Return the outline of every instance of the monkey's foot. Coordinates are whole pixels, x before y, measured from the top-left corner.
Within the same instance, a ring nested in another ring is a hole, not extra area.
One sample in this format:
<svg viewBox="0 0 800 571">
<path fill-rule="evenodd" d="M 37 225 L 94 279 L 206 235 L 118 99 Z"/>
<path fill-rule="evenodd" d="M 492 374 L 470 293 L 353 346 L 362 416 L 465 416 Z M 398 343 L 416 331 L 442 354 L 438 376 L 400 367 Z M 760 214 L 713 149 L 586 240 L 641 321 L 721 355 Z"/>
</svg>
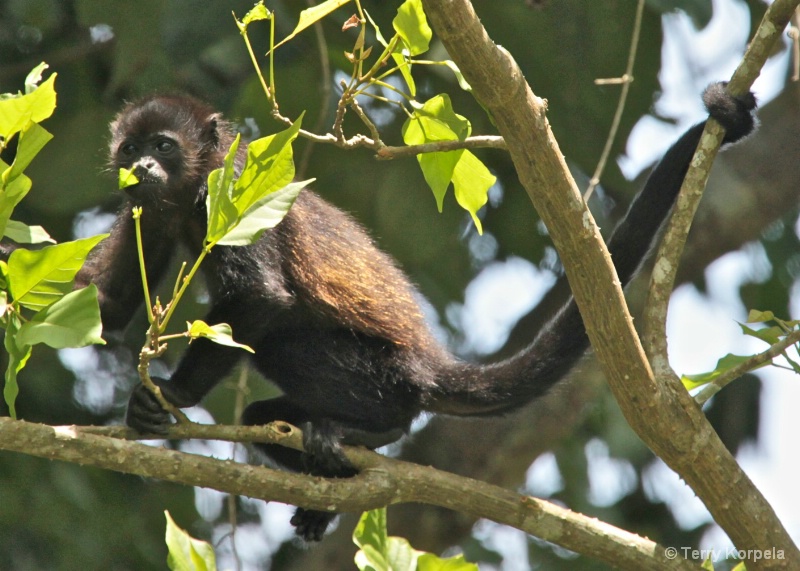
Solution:
<svg viewBox="0 0 800 571">
<path fill-rule="evenodd" d="M 297 508 L 295 513 L 290 522 L 295 528 L 295 533 L 300 537 L 309 542 L 313 541 L 316 542 L 321 541 L 326 530 L 337 514 L 333 513 Z"/>
</svg>

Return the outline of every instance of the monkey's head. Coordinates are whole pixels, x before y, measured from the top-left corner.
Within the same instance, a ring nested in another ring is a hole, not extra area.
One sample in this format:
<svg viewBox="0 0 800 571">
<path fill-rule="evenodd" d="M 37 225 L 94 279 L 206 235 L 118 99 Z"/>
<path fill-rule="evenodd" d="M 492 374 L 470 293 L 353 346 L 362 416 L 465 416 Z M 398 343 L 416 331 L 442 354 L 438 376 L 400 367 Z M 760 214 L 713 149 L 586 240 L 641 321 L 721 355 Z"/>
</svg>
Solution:
<svg viewBox="0 0 800 571">
<path fill-rule="evenodd" d="M 205 199 L 197 189 L 205 189 L 205 180 L 210 171 L 220 166 L 231 140 L 229 127 L 211 107 L 190 97 L 171 95 L 155 95 L 128 104 L 111 124 L 110 164 L 115 171 L 124 167 L 132 170 L 140 182 L 124 189 L 135 203 L 155 203 L 163 208 L 171 205 L 184 207 Z"/>
</svg>

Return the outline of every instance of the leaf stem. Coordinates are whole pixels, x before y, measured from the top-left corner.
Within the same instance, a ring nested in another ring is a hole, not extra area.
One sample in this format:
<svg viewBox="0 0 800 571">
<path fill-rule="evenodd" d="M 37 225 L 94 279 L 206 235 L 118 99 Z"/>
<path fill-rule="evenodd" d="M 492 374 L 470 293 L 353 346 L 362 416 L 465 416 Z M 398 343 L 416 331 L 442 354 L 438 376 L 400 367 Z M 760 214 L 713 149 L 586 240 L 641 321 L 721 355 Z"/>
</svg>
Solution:
<svg viewBox="0 0 800 571">
<path fill-rule="evenodd" d="M 243 38 L 252 63 L 268 101 L 272 102 L 273 107 L 278 107 L 273 93 L 267 84 L 259 65 L 247 32 L 247 27 L 240 26 L 240 32 Z M 271 20 L 270 59 L 270 83 L 274 85 L 274 81 L 272 61 L 273 61 L 272 48 L 274 41 L 274 15 L 269 19 Z"/>
<path fill-rule="evenodd" d="M 159 330 L 161 334 L 165 331 L 175 309 L 180 301 L 201 264 L 213 245 L 213 244 L 204 247 L 189 273 L 184 279 L 174 298 L 169 302 L 166 313 L 159 324 Z"/>
<path fill-rule="evenodd" d="M 151 301 L 146 272 L 146 268 L 144 260 L 143 246 L 141 230 L 141 223 L 142 207 L 133 207 L 132 214 L 134 220 L 136 236 L 138 257 L 140 268 L 140 273 L 142 280 L 145 302 L 149 323 L 153 324 L 155 317 Z"/>
<path fill-rule="evenodd" d="M 782 354 L 785 356 L 786 349 L 792 345 L 800 342 L 800 330 L 791 333 L 779 342 L 773 345 L 765 351 L 751 357 L 745 361 L 725 372 L 708 384 L 703 387 L 694 397 L 695 402 L 702 405 L 723 388 L 746 373 L 766 364 L 776 357 Z"/>
</svg>

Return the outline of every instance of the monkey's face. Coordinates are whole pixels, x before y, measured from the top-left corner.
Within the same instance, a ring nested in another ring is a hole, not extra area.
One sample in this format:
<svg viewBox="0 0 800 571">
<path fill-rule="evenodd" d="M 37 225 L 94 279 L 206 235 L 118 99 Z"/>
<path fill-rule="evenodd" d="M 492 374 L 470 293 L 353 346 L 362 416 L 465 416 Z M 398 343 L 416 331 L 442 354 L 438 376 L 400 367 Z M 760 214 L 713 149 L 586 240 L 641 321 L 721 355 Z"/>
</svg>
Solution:
<svg viewBox="0 0 800 571">
<path fill-rule="evenodd" d="M 126 106 L 111 125 L 111 165 L 115 172 L 122 168 L 132 169 L 140 183 L 125 188 L 129 198 L 138 204 L 155 204 L 161 209 L 173 207 L 179 212 L 187 212 L 186 208 L 205 200 L 205 181 L 210 171 L 218 167 L 222 159 L 218 147 L 217 115 L 206 105 L 186 97 L 156 95 Z"/>
<path fill-rule="evenodd" d="M 180 145 L 175 134 L 168 132 L 151 133 L 141 137 L 128 137 L 121 141 L 117 149 L 114 159 L 115 169 L 124 168 L 132 169 L 140 184 L 127 187 L 126 190 L 131 198 L 144 200 L 149 197 L 162 199 L 166 198 L 165 193 L 171 189 L 176 190 L 185 173 L 183 168 L 184 158 Z"/>
</svg>

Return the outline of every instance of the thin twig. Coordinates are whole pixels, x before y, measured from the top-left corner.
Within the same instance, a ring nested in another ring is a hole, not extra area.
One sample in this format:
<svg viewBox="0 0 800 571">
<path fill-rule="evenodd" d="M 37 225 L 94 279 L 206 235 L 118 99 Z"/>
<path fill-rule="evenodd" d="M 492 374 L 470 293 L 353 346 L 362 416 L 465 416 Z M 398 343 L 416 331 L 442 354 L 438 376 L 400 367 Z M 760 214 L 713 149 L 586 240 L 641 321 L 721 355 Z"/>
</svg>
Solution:
<svg viewBox="0 0 800 571">
<path fill-rule="evenodd" d="M 793 332 L 777 343 L 773 345 L 765 351 L 751 357 L 745 361 L 723 373 L 710 383 L 706 385 L 695 395 L 694 399 L 700 406 L 706 402 L 723 388 L 746 373 L 762 365 L 766 364 L 785 352 L 785 350 L 796 343 L 800 342 L 800 330 Z"/>
<path fill-rule="evenodd" d="M 385 146 L 380 137 L 380 133 L 377 127 L 372 120 L 368 117 L 366 113 L 355 98 L 353 98 L 350 103 L 350 107 L 356 114 L 368 129 L 372 137 L 373 143 L 381 148 Z"/>
<path fill-rule="evenodd" d="M 137 367 L 137 371 L 141 382 L 154 396 L 163 409 L 173 415 L 179 423 L 186 424 L 192 423 L 183 412 L 164 397 L 159 386 L 152 381 L 149 372 L 149 365 L 152 360 L 158 358 L 166 351 L 167 345 L 160 343 L 160 326 L 164 312 L 158 300 L 152 310 L 154 314 L 154 320 L 150 325 L 146 334 L 146 341 L 139 354 L 139 363 Z"/>
<path fill-rule="evenodd" d="M 245 362 L 240 369 L 237 383 L 235 387 L 236 393 L 234 406 L 233 425 L 237 426 L 241 425 L 241 421 L 244 408 L 245 397 L 247 393 L 248 366 Z M 232 556 L 236 564 L 237 571 L 241 571 L 242 564 L 237 549 L 235 540 L 237 527 L 237 500 L 238 496 L 234 494 L 228 494 L 227 499 L 227 509 L 230 528 L 230 539 Z M 235 442 L 231 442 L 231 456 L 232 460 L 236 461 L 236 452 L 238 444 Z"/>
<path fill-rule="evenodd" d="M 376 151 L 376 158 L 383 160 L 388 160 L 408 157 L 426 153 L 451 151 L 453 150 L 487 148 L 507 150 L 507 146 L 503 137 L 499 136 L 477 136 L 470 137 L 462 141 L 457 140 L 439 141 L 409 146 L 400 147 L 392 146 L 384 146 Z"/>
<path fill-rule="evenodd" d="M 584 194 L 584 200 L 588 201 L 599 182 L 608 160 L 621 120 L 628 96 L 630 85 L 633 81 L 633 70 L 636 59 L 644 8 L 645 0 L 639 0 L 636 13 L 626 69 L 622 77 L 614 80 L 596 79 L 595 83 L 599 85 L 617 82 L 622 84 L 620 96 L 610 130 L 602 153 L 588 187 Z"/>
<path fill-rule="evenodd" d="M 330 107 L 332 77 L 328 53 L 328 47 L 323 28 L 320 21 L 316 21 L 313 26 L 317 42 L 321 70 L 320 85 L 321 83 L 320 105 L 316 123 L 313 129 L 314 132 L 319 132 L 324 126 Z M 297 175 L 299 179 L 304 179 L 313 151 L 318 142 L 310 138 L 306 145 L 297 169 Z M 317 3 L 313 0 L 306 0 L 307 6 L 312 7 Z"/>
<path fill-rule="evenodd" d="M 795 82 L 800 81 L 800 8 L 797 8 L 792 18 L 792 22 L 787 34 L 791 38 L 792 44 L 793 73 L 790 79 Z"/>
</svg>

